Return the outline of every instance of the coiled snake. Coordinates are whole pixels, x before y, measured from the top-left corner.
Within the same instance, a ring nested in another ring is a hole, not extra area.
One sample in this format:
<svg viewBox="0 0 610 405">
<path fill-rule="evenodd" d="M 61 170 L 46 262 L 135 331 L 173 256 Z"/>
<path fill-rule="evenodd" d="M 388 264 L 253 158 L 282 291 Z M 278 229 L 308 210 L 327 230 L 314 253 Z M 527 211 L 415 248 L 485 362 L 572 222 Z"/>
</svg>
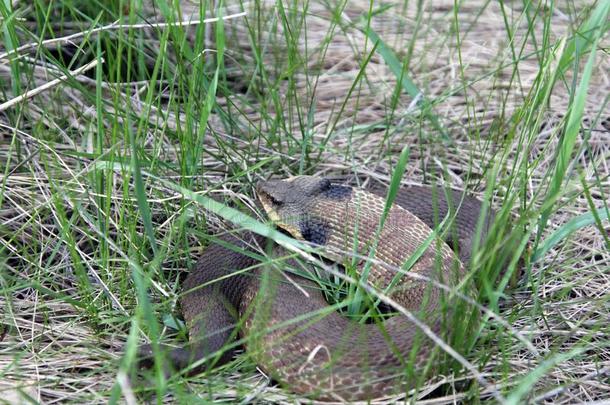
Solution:
<svg viewBox="0 0 610 405">
<path fill-rule="evenodd" d="M 398 315 L 381 322 L 365 324 L 349 319 L 331 308 L 315 282 L 291 273 L 289 283 L 276 266 L 261 265 L 261 258 L 251 246 L 269 247 L 264 238 L 247 233 L 236 236 L 226 235 L 207 248 L 185 281 L 181 306 L 190 336 L 190 347 L 172 350 L 170 358 L 176 368 L 183 368 L 200 358 L 220 350 L 233 338 L 236 323 L 247 351 L 262 369 L 291 391 L 326 400 L 365 400 L 397 393 L 408 389 L 408 363 L 416 370 L 425 364 L 435 344 L 418 334 L 418 329 L 403 316 Z M 452 190 L 449 203 L 442 189 L 411 187 L 400 189 L 380 231 L 379 226 L 384 209 L 386 189 L 375 186 L 366 190 L 333 184 L 327 179 L 309 176 L 298 176 L 287 180 L 262 182 L 257 187 L 258 198 L 266 212 L 275 223 L 296 238 L 321 246 L 325 258 L 342 264 L 353 263 L 355 268 L 368 271 L 367 282 L 381 290 L 391 284 L 398 270 L 426 241 L 434 224 L 445 217 L 451 205 L 458 209 L 448 239 L 464 264 L 468 263 L 482 204 L 477 200 Z M 393 300 L 418 316 L 437 334 L 441 331 L 441 293 L 428 282 L 403 275 L 389 294 Z M 462 278 L 465 269 L 447 244 L 433 240 L 408 271 L 452 286 Z M 271 252 L 273 257 L 287 256 L 288 252 L 276 245 Z M 232 351 L 224 351 L 215 364 L 224 363 L 232 357 Z M 374 247 L 374 263 L 366 267 L 364 259 Z M 290 258 L 284 265 L 298 268 L 299 264 Z M 353 251 L 361 255 L 359 260 L 353 260 Z"/>
</svg>

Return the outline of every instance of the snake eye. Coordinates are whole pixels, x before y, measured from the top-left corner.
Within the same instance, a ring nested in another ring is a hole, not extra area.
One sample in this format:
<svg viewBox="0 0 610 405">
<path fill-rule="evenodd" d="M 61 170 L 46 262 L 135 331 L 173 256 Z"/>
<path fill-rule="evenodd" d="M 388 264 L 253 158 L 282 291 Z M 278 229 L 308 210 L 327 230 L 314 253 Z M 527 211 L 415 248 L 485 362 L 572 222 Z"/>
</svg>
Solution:
<svg viewBox="0 0 610 405">
<path fill-rule="evenodd" d="M 281 206 L 283 203 L 284 202 L 275 197 L 271 195 L 268 196 L 270 200 L 274 206 Z"/>
</svg>

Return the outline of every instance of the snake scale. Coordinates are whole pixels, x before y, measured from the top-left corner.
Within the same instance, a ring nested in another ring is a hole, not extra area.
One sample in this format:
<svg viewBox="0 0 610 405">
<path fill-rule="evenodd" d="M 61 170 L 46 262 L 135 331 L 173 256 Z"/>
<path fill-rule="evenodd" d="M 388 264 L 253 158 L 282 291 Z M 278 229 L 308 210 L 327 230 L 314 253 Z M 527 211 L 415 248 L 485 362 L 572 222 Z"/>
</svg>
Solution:
<svg viewBox="0 0 610 405">
<path fill-rule="evenodd" d="M 219 352 L 214 365 L 228 362 L 234 354 L 232 350 L 222 350 L 235 336 L 236 327 L 247 351 L 261 368 L 290 391 L 323 400 L 366 400 L 404 392 L 409 387 L 405 377 L 408 363 L 416 370 L 424 366 L 434 345 L 430 340 L 419 336 L 418 330 L 405 316 L 397 315 L 382 322 L 362 324 L 332 310 L 317 284 L 303 277 L 291 274 L 289 283 L 276 266 L 260 266 L 261 260 L 253 246 L 272 247 L 263 237 L 248 233 L 236 235 L 226 234 L 206 249 L 183 284 L 184 293 L 180 303 L 189 332 L 190 345 L 169 352 L 169 357 L 175 368 L 180 369 L 209 354 Z M 449 244 L 432 242 L 408 271 L 453 286 L 459 281 L 469 260 L 481 207 L 480 201 L 456 191 L 449 192 L 450 202 L 445 198 L 445 190 L 416 186 L 399 189 L 382 229 L 378 232 L 387 190 L 379 185 L 364 189 L 336 184 L 322 177 L 298 176 L 289 179 L 260 182 L 257 187 L 258 198 L 267 214 L 277 225 L 292 236 L 322 246 L 325 259 L 343 264 L 352 262 L 359 271 L 365 268 L 363 259 L 354 261 L 348 252 L 368 253 L 376 236 L 375 263 L 367 269 L 369 283 L 381 289 L 389 284 L 403 264 L 430 235 L 432 227 L 447 214 L 450 206 L 459 207 L 447 240 Z M 423 280 L 402 276 L 389 295 L 393 300 L 418 316 L 437 334 L 441 331 L 439 290 Z M 271 250 L 273 258 L 290 254 L 276 244 Z M 294 259 L 287 259 L 284 265 L 298 267 Z M 491 213 L 483 227 L 486 233 Z"/>
</svg>

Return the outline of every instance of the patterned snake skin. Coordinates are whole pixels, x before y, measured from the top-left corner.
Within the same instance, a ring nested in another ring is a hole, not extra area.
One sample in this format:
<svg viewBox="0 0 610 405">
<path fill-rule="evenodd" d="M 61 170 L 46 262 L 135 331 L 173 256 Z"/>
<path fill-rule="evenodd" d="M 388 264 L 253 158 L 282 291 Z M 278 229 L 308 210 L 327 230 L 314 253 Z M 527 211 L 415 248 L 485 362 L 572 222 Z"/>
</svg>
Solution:
<svg viewBox="0 0 610 405">
<path fill-rule="evenodd" d="M 208 354 L 221 353 L 203 366 L 217 365 L 229 361 L 234 354 L 232 350 L 220 350 L 237 335 L 244 340 L 245 349 L 261 368 L 290 391 L 321 400 L 366 400 L 404 392 L 409 389 L 429 359 L 434 343 L 424 336 L 405 316 L 397 315 L 383 321 L 365 324 L 354 321 L 331 308 L 317 284 L 291 272 L 289 282 L 283 274 L 286 267 L 303 268 L 296 260 L 264 261 L 261 252 L 266 250 L 274 258 L 285 257 L 291 253 L 257 235 L 242 233 L 236 236 L 226 235 L 208 247 L 185 282 L 181 305 L 190 335 L 189 347 L 171 351 L 170 359 L 176 368 L 183 368 Z M 360 272 L 365 268 L 363 259 L 353 259 L 353 251 L 366 256 L 373 245 L 384 207 L 386 190 L 382 187 L 371 187 L 366 190 L 338 185 L 319 177 L 299 176 L 287 180 L 263 182 L 257 188 L 258 197 L 270 218 L 294 237 L 322 246 L 324 258 L 341 264 L 350 263 Z M 375 253 L 376 262 L 368 268 L 368 283 L 381 289 L 389 284 L 403 264 L 429 236 L 435 223 L 443 219 L 449 209 L 443 190 L 424 187 L 407 187 L 400 189 L 379 235 Z M 465 272 L 462 263 L 468 264 L 481 205 L 478 200 L 453 190 L 450 194 L 452 207 L 459 208 L 447 240 L 460 257 L 461 263 L 447 244 L 434 239 L 408 272 L 431 278 L 448 285 L 456 285 Z M 441 302 L 441 291 L 420 279 L 402 276 L 389 294 L 394 301 L 413 313 L 437 334 L 441 332 Z"/>
</svg>

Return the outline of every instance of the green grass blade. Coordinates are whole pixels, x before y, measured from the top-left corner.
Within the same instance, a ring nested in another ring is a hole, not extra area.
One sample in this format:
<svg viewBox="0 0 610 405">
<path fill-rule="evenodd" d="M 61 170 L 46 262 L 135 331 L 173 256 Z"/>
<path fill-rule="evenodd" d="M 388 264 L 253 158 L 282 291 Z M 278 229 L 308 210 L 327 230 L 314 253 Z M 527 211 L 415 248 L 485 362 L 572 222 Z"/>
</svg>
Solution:
<svg viewBox="0 0 610 405">
<path fill-rule="evenodd" d="M 609 18 L 610 10 L 610 2 L 606 1 L 599 1 L 589 17 L 576 32 L 573 38 L 567 44 L 558 65 L 558 69 L 562 74 L 572 66 L 575 57 L 583 54 L 591 47 L 592 53 L 594 49 L 593 46 L 597 39 L 606 33 L 610 27 L 610 22 Z"/>
<path fill-rule="evenodd" d="M 166 187 L 181 194 L 184 198 L 197 203 L 206 209 L 215 214 L 232 223 L 242 229 L 256 233 L 262 236 L 270 238 L 279 243 L 291 245 L 304 251 L 311 252 L 316 250 L 298 241 L 279 232 L 273 228 L 236 209 L 225 205 L 210 198 L 196 193 L 186 188 L 167 180 L 158 177 L 150 173 L 146 173 L 150 178 L 154 179 L 162 184 Z"/>
<path fill-rule="evenodd" d="M 405 172 L 410 153 L 410 149 L 408 145 L 403 148 L 401 152 L 397 163 L 392 175 L 390 185 L 386 199 L 383 213 L 380 222 L 380 228 L 382 228 L 386 220 L 390 210 L 395 200 L 397 193 L 401 186 L 400 185 Z"/>
<path fill-rule="evenodd" d="M 551 370 L 561 363 L 583 353 L 586 350 L 580 346 L 567 352 L 557 354 L 545 360 L 536 368 L 525 376 L 517 386 L 513 388 L 510 394 L 506 399 L 505 405 L 518 405 L 523 403 L 523 398 L 530 393 L 534 385 Z"/>
<path fill-rule="evenodd" d="M 134 178 L 135 193 L 138 207 L 144 227 L 145 233 L 149 241 L 154 254 L 155 256 L 158 250 L 150 208 L 148 202 L 138 155 L 138 148 L 134 131 L 127 125 L 126 128 L 131 149 L 131 165 Z"/>
<path fill-rule="evenodd" d="M 375 236 L 368 254 L 368 258 L 374 258 L 379 241 L 380 235 L 388 215 L 393 204 L 406 168 L 410 151 L 407 144 L 402 150 L 395 168 L 393 172 L 390 185 L 386 199 L 384 209 Z M 353 300 L 349 307 L 349 314 L 359 314 L 361 311 L 361 306 L 363 302 L 363 297 L 365 293 L 362 289 L 357 288 L 355 292 Z M 367 281 L 372 265 L 372 261 L 367 260 L 362 270 L 361 279 Z M 367 317 L 365 316 L 360 322 L 365 322 Z"/>
<path fill-rule="evenodd" d="M 539 233 L 543 231 L 552 212 L 552 208 L 555 202 L 560 196 L 564 180 L 568 171 L 574 147 L 580 131 L 589 84 L 595 63 L 597 45 L 604 31 L 604 25 L 597 21 L 602 18 L 607 19 L 610 12 L 610 2 L 600 2 L 585 27 L 594 27 L 582 34 L 587 36 L 591 44 L 590 54 L 582 74 L 581 80 L 567 117 L 567 123 L 559 144 L 555 168 L 551 181 L 551 185 L 545 201 L 540 220 Z M 566 58 L 571 57 L 572 51 L 576 52 L 580 49 L 574 45 L 575 49 L 570 45 L 565 47 L 560 62 L 560 69 Z"/>
<path fill-rule="evenodd" d="M 430 102 L 424 97 L 422 92 L 411 79 L 406 72 L 407 62 L 401 63 L 398 59 L 395 54 L 379 36 L 368 24 L 364 33 L 377 45 L 377 50 L 396 77 L 398 85 L 401 85 L 405 92 L 415 99 L 421 97 L 422 112 L 427 119 L 429 119 L 434 128 L 442 134 L 445 141 L 450 139 L 447 133 L 441 125 L 436 115 L 432 112 Z"/>
<path fill-rule="evenodd" d="M 566 239 L 576 231 L 582 228 L 596 224 L 601 225 L 601 221 L 609 220 L 609 214 L 607 210 L 600 209 L 580 215 L 572 219 L 563 225 L 546 238 L 534 252 L 532 258 L 532 262 L 536 262 L 545 256 L 546 253 L 561 241 Z"/>
<path fill-rule="evenodd" d="M 12 2 L 9 0 L 0 0 L 0 26 L 2 30 L 5 50 L 9 55 L 11 74 L 11 80 L 13 95 L 15 96 L 21 94 L 22 89 L 21 82 L 21 72 L 17 55 L 12 52 L 15 49 L 19 47 L 19 41 L 16 29 L 17 11 L 12 9 Z"/>
</svg>

